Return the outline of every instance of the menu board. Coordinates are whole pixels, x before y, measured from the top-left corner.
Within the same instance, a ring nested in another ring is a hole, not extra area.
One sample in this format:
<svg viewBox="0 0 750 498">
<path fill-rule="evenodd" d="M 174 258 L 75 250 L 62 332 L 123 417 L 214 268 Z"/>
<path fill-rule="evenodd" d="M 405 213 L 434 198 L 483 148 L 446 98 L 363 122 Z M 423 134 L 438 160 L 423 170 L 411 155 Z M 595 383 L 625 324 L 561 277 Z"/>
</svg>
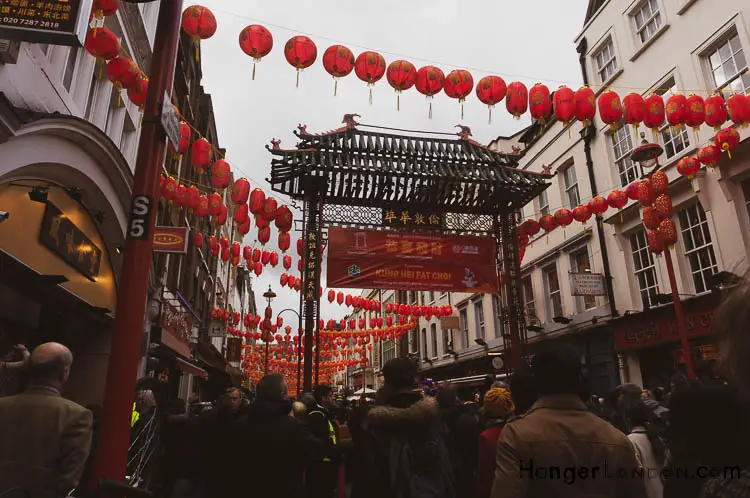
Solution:
<svg viewBox="0 0 750 498">
<path fill-rule="evenodd" d="M 92 6 L 92 0 L 0 0 L 0 39 L 10 39 L 31 42 L 75 46 L 82 46 L 88 24 L 88 19 Z"/>
</svg>

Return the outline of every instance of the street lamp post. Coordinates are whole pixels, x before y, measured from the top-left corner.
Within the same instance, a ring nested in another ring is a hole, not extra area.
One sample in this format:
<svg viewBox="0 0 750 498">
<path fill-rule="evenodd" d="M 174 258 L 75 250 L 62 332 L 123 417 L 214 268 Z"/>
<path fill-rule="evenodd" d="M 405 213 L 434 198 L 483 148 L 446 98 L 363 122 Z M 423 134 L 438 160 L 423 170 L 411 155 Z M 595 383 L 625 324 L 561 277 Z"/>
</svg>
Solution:
<svg viewBox="0 0 750 498">
<path fill-rule="evenodd" d="M 272 300 L 277 296 L 275 292 L 273 292 L 269 284 L 268 292 L 267 290 L 262 296 L 267 299 L 267 309 L 271 312 L 266 314 L 266 316 L 272 316 L 271 305 Z M 265 348 L 265 356 L 264 375 L 268 375 L 269 353 L 269 346 L 270 342 L 266 335 Z M 271 333 L 270 327 L 268 327 L 267 334 Z"/>
<path fill-rule="evenodd" d="M 687 335 L 684 312 L 677 287 L 676 278 L 670 248 L 666 247 L 664 251 L 665 260 L 670 284 L 676 318 L 678 331 L 681 342 L 682 355 L 685 361 L 686 369 L 689 379 L 694 380 L 695 374 L 693 362 Z M 643 139 L 642 144 L 631 153 L 631 159 L 638 164 L 643 177 L 649 177 L 661 167 L 658 160 L 659 156 L 663 153 L 662 147 L 655 143 L 650 143 L 645 140 L 645 133 L 640 135 Z"/>
</svg>

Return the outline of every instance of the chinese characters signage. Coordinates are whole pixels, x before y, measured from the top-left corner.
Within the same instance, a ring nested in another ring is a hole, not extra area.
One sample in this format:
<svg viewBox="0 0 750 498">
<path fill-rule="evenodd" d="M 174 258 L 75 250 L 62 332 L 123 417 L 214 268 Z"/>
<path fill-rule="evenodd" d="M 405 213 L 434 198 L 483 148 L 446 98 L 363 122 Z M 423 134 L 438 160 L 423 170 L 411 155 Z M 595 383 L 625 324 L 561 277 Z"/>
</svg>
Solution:
<svg viewBox="0 0 750 498">
<path fill-rule="evenodd" d="M 77 46 L 81 46 L 87 27 L 88 15 L 92 7 L 92 0 L 0 0 L 0 38 L 21 40 L 30 42 Z"/>
<path fill-rule="evenodd" d="M 595 273 L 570 273 L 572 295 L 577 296 L 602 296 L 606 295 L 603 275 Z"/>
<path fill-rule="evenodd" d="M 672 307 L 664 315 L 659 318 L 637 324 L 623 324 L 615 331 L 616 346 L 618 350 L 623 350 L 680 340 L 676 318 Z M 691 312 L 685 311 L 686 330 L 688 337 L 703 336 L 710 334 L 713 317 L 713 309 L 699 310 Z"/>
<path fill-rule="evenodd" d="M 319 286 L 318 281 L 320 270 L 319 272 L 320 250 L 319 243 L 316 231 L 312 230 L 306 232 L 304 240 L 305 247 L 304 248 L 303 270 L 304 300 L 313 300 L 317 299 L 319 291 Z"/>
<path fill-rule="evenodd" d="M 239 363 L 241 360 L 242 343 L 242 339 L 238 338 L 227 338 L 226 360 L 230 363 Z"/>
<path fill-rule="evenodd" d="M 40 235 L 40 242 L 58 255 L 67 263 L 90 280 L 94 280 L 98 276 L 103 252 L 68 218 L 53 204 L 47 202 L 44 214 Z"/>
<path fill-rule="evenodd" d="M 438 214 L 406 208 L 402 209 L 396 207 L 383 209 L 383 225 L 390 226 L 396 228 L 408 228 L 439 229 L 444 226 L 444 220 L 442 216 Z"/>
<path fill-rule="evenodd" d="M 424 290 L 451 292 L 498 293 L 498 282 L 495 259 L 495 240 L 489 237 L 436 235 L 404 232 L 330 228 L 328 234 L 328 266 L 327 283 L 329 287 L 380 289 Z"/>
<path fill-rule="evenodd" d="M 153 252 L 186 254 L 187 250 L 187 227 L 178 227 L 156 226 L 154 233 Z"/>
<path fill-rule="evenodd" d="M 169 291 L 165 290 L 162 297 L 162 305 L 160 321 L 162 331 L 161 336 L 161 342 L 168 347 L 185 357 L 190 357 L 190 336 L 194 320 L 194 316 L 180 300 L 177 295 Z"/>
</svg>

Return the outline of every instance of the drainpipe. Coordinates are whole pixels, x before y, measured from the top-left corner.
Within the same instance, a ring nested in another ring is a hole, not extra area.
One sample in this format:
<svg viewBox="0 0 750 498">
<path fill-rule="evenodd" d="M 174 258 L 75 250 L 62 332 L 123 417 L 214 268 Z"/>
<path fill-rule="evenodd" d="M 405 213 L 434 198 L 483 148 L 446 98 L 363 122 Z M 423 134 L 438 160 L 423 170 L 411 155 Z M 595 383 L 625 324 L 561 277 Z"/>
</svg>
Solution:
<svg viewBox="0 0 750 498">
<path fill-rule="evenodd" d="M 615 299 L 613 284 L 603 223 L 603 217 L 600 215 L 596 215 L 595 220 L 600 248 L 602 256 L 605 282 L 608 297 L 611 316 L 614 318 L 618 316 Z M 584 141 L 584 149 L 588 174 L 592 196 L 598 195 L 598 190 L 594 170 L 594 165 L 591 152 L 591 141 L 597 129 L 593 125 L 583 129 L 581 134 Z M 589 85 L 589 80 L 586 65 L 586 54 L 588 46 L 587 39 L 583 37 L 577 47 L 576 50 L 579 55 L 579 61 L 584 85 Z M 614 358 L 615 372 L 615 381 L 617 385 L 622 383 L 619 366 L 619 360 L 614 342 L 614 336 L 612 336 L 611 341 Z M 590 350 L 588 342 L 586 340 L 587 348 L 587 365 L 590 365 Z"/>
</svg>

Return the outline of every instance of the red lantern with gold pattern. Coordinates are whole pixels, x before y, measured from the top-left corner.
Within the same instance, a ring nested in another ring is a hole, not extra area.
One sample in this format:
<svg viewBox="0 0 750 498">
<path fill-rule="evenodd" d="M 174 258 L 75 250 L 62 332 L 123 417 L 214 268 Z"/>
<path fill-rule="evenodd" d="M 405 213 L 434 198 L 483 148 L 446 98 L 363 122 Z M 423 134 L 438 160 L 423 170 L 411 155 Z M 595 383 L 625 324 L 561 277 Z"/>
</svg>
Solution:
<svg viewBox="0 0 750 498">
<path fill-rule="evenodd" d="M 270 224 L 271 220 L 262 214 L 260 215 L 256 215 L 255 218 L 256 223 L 256 227 L 260 229 L 270 227 Z"/>
<path fill-rule="evenodd" d="M 735 128 L 728 127 L 718 132 L 714 137 L 714 144 L 727 154 L 731 160 L 731 151 L 739 145 L 740 140 L 740 136 Z"/>
<path fill-rule="evenodd" d="M 668 193 L 669 183 L 668 177 L 664 171 L 657 171 L 651 174 L 649 178 L 653 192 L 653 196 L 656 197 L 662 194 Z"/>
<path fill-rule="evenodd" d="M 585 205 L 580 205 L 575 207 L 572 212 L 573 218 L 577 221 L 581 223 L 586 223 L 590 219 L 591 215 L 589 208 Z"/>
<path fill-rule="evenodd" d="M 249 220 L 249 212 L 247 204 L 238 204 L 234 206 L 233 215 L 234 220 L 237 225 L 241 225 Z"/>
<path fill-rule="evenodd" d="M 659 224 L 658 231 L 666 247 L 670 247 L 674 246 L 677 242 L 677 231 L 674 222 L 670 219 L 663 219 Z"/>
<path fill-rule="evenodd" d="M 690 156 L 686 156 L 679 160 L 676 166 L 676 168 L 679 174 L 686 177 L 690 180 L 692 180 L 700 170 L 701 166 L 700 162 L 697 159 Z"/>
<path fill-rule="evenodd" d="M 625 192 L 626 196 L 631 200 L 639 200 L 638 189 L 638 182 L 633 182 L 626 187 Z"/>
<path fill-rule="evenodd" d="M 164 185 L 163 196 L 169 203 L 173 202 L 177 193 L 178 185 L 177 181 L 173 177 L 169 176 L 164 179 Z"/>
<path fill-rule="evenodd" d="M 261 188 L 256 188 L 251 192 L 249 200 L 249 207 L 251 212 L 256 215 L 260 215 L 263 211 L 265 204 L 266 197 L 264 192 Z"/>
<path fill-rule="evenodd" d="M 265 250 L 263 250 L 261 256 L 261 262 L 264 266 L 269 264 L 270 260 L 270 252 Z"/>
<path fill-rule="evenodd" d="M 221 250 L 221 257 L 222 261 L 226 262 L 227 261 L 230 259 L 230 249 L 227 247 L 223 247 Z"/>
<path fill-rule="evenodd" d="M 480 79 L 476 87 L 476 93 L 478 100 L 488 106 L 489 114 L 489 122 L 491 125 L 492 109 L 496 104 L 500 102 L 505 98 L 507 89 L 505 81 L 499 76 L 490 75 Z"/>
<path fill-rule="evenodd" d="M 576 118 L 583 123 L 584 128 L 588 127 L 596 115 L 596 97 L 595 92 L 590 88 L 585 86 L 578 89 L 575 93 L 574 99 L 576 110 Z"/>
<path fill-rule="evenodd" d="M 220 206 L 220 209 L 218 215 L 216 215 L 215 221 L 218 225 L 222 226 L 226 223 L 228 215 L 228 210 L 227 206 L 222 203 Z"/>
<path fill-rule="evenodd" d="M 297 87 L 299 84 L 299 72 L 304 69 L 309 67 L 314 63 L 317 58 L 317 48 L 315 44 L 309 37 L 303 35 L 299 35 L 291 38 L 286 42 L 284 50 L 286 60 L 291 65 L 297 69 Z"/>
<path fill-rule="evenodd" d="M 661 254 L 665 249 L 664 245 L 664 241 L 661 233 L 654 229 L 648 231 L 647 236 L 648 245 L 651 252 L 655 254 Z"/>
<path fill-rule="evenodd" d="M 168 142 L 169 150 L 173 153 L 180 154 L 184 154 L 189 149 L 190 145 L 191 134 L 191 130 L 189 126 L 186 122 L 182 121 L 180 123 L 180 138 L 178 144 L 178 149 L 176 152 L 173 148 L 171 142 L 172 141 Z"/>
<path fill-rule="evenodd" d="M 601 215 L 606 212 L 609 206 L 606 199 L 600 196 L 595 196 L 588 202 L 588 207 L 591 213 L 595 215 Z"/>
<path fill-rule="evenodd" d="M 287 255 L 284 255 L 282 259 L 282 264 L 285 270 L 290 270 L 292 265 L 292 260 L 291 256 Z"/>
<path fill-rule="evenodd" d="M 747 127 L 750 122 L 750 97 L 739 93 L 737 93 L 730 96 L 726 101 L 726 105 L 729 117 L 735 125 L 742 127 Z"/>
<path fill-rule="evenodd" d="M 248 246 L 244 246 L 242 251 L 243 255 L 243 257 L 248 263 L 252 261 L 252 248 Z"/>
<path fill-rule="evenodd" d="M 442 70 L 434 66 L 424 66 L 418 70 L 415 85 L 415 87 L 419 93 L 425 95 L 428 100 L 431 100 L 433 96 L 439 93 L 443 90 L 445 82 L 445 76 Z M 429 104 L 429 118 L 432 119 L 432 101 Z"/>
<path fill-rule="evenodd" d="M 277 202 L 275 198 L 271 197 L 266 197 L 264 204 L 262 216 L 270 221 L 274 219 L 278 208 Z"/>
<path fill-rule="evenodd" d="M 417 77 L 417 71 L 415 67 L 411 62 L 404 60 L 398 60 L 389 64 L 386 73 L 386 78 L 391 87 L 394 88 L 397 95 L 397 110 L 400 110 L 400 94 L 404 91 L 409 89 L 415 85 Z"/>
<path fill-rule="evenodd" d="M 671 199 L 667 194 L 661 194 L 656 197 L 653 206 L 654 210 L 657 216 L 662 219 L 667 218 L 671 218 L 674 214 Z"/>
<path fill-rule="evenodd" d="M 269 261 L 271 265 L 271 266 L 275 268 L 278 264 L 279 260 L 278 254 L 275 250 L 270 253 Z"/>
<path fill-rule="evenodd" d="M 293 222 L 293 216 L 291 211 L 286 205 L 282 205 L 276 210 L 275 217 L 275 223 L 277 228 L 282 232 L 287 232 L 291 230 Z"/>
<path fill-rule="evenodd" d="M 652 130 L 655 135 L 658 130 L 665 122 L 665 107 L 663 97 L 660 95 L 652 93 L 643 100 L 646 108 L 646 113 L 643 120 L 644 125 Z"/>
<path fill-rule="evenodd" d="M 457 69 L 450 72 L 446 77 L 444 85 L 444 90 L 447 96 L 454 99 L 458 99 L 458 102 L 462 104 L 461 109 L 461 117 L 463 120 L 463 104 L 474 88 L 474 81 L 470 72 L 463 69 Z"/>
<path fill-rule="evenodd" d="M 237 225 L 237 231 L 244 236 L 245 235 L 249 233 L 251 226 L 251 220 L 248 216 L 248 218 L 246 221 L 242 223 Z"/>
<path fill-rule="evenodd" d="M 667 122 L 673 127 L 679 127 L 687 123 L 688 108 L 687 97 L 681 94 L 674 94 L 669 97 L 666 102 L 665 111 Z"/>
<path fill-rule="evenodd" d="M 210 214 L 214 216 L 220 214 L 221 210 L 221 206 L 223 206 L 222 198 L 220 194 L 215 192 L 210 194 L 208 198 L 209 202 L 209 206 Z"/>
<path fill-rule="evenodd" d="M 539 220 L 539 225 L 545 232 L 549 232 L 553 230 L 557 227 L 557 223 L 555 217 L 551 215 L 543 215 Z"/>
<path fill-rule="evenodd" d="M 141 70 L 135 62 L 126 57 L 120 56 L 108 62 L 106 68 L 106 73 L 107 77 L 113 84 L 117 90 L 128 89 L 133 87 L 142 75 Z"/>
<path fill-rule="evenodd" d="M 255 65 L 273 49 L 273 38 L 271 33 L 264 26 L 258 25 L 249 25 L 240 32 L 239 39 L 239 44 L 243 52 L 252 58 L 254 63 L 253 68 L 252 79 L 255 80 Z"/>
<path fill-rule="evenodd" d="M 219 159 L 212 164 L 211 177 L 212 186 L 217 189 L 224 189 L 230 185 L 231 179 L 231 170 L 230 165 L 225 159 Z"/>
<path fill-rule="evenodd" d="M 554 214 L 554 217 L 556 225 L 559 226 L 565 227 L 571 224 L 574 219 L 571 210 L 564 208 L 557 209 Z"/>
<path fill-rule="evenodd" d="M 283 231 L 278 234 L 278 246 L 281 251 L 285 253 L 290 247 L 290 235 L 287 231 Z"/>
<path fill-rule="evenodd" d="M 516 118 L 520 118 L 527 111 L 529 102 L 527 86 L 520 82 L 512 82 L 507 85 L 506 100 L 506 108 L 508 112 Z"/>
<path fill-rule="evenodd" d="M 260 262 L 256 262 L 254 266 L 254 272 L 256 276 L 260 276 L 262 274 L 263 268 L 262 264 Z"/>
<path fill-rule="evenodd" d="M 622 190 L 616 189 L 607 196 L 607 201 L 608 205 L 616 209 L 621 209 L 627 204 L 628 200 L 627 195 Z"/>
<path fill-rule="evenodd" d="M 618 126 L 623 117 L 623 109 L 620 98 L 616 92 L 609 90 L 603 93 L 599 96 L 598 105 L 600 117 L 605 124 L 609 125 L 610 129 L 615 130 Z"/>
<path fill-rule="evenodd" d="M 266 227 L 260 228 L 258 231 L 258 241 L 262 244 L 264 245 L 269 242 L 270 238 L 270 227 Z"/>
<path fill-rule="evenodd" d="M 531 219 L 527 219 L 529 220 L 524 221 L 519 228 L 520 232 L 527 235 L 534 236 L 539 233 L 540 229 L 539 223 L 535 220 Z"/>
<path fill-rule="evenodd" d="M 721 95 L 713 94 L 705 98 L 705 122 L 707 125 L 712 127 L 718 132 L 727 120 L 728 114 L 727 115 L 726 103 Z"/>
<path fill-rule="evenodd" d="M 716 166 L 720 162 L 721 158 L 721 147 L 711 144 L 709 144 L 699 149 L 697 157 L 701 164 L 705 165 L 712 168 Z"/>
<path fill-rule="evenodd" d="M 646 179 L 639 182 L 638 185 L 639 201 L 643 207 L 652 205 L 655 197 L 651 183 L 648 179 Z"/>
<path fill-rule="evenodd" d="M 120 40 L 112 31 L 105 27 L 98 27 L 96 28 L 90 28 L 87 33 L 84 44 L 85 49 L 100 62 L 113 60 L 118 57 L 121 49 L 121 44 Z"/>
<path fill-rule="evenodd" d="M 200 190 L 195 186 L 193 185 L 187 188 L 187 199 L 186 206 L 190 212 L 196 209 L 200 196 Z"/>
<path fill-rule="evenodd" d="M 366 83 L 369 88 L 369 98 L 371 104 L 372 102 L 372 86 L 384 76 L 386 71 L 386 63 L 384 57 L 376 51 L 367 51 L 362 53 L 356 58 L 354 66 L 355 73 L 358 78 Z"/>
<path fill-rule="evenodd" d="M 189 201 L 187 187 L 183 185 L 179 185 L 176 192 L 175 199 L 175 204 L 180 207 L 187 206 Z"/>
<path fill-rule="evenodd" d="M 542 127 L 551 114 L 552 110 L 552 101 L 550 96 L 550 92 L 547 86 L 540 83 L 537 83 L 530 88 L 528 93 L 529 99 L 529 111 L 533 120 L 537 122 Z"/>
<path fill-rule="evenodd" d="M 646 228 L 650 230 L 657 230 L 658 226 L 661 219 L 654 207 L 645 207 L 643 210 L 643 223 Z"/>
<path fill-rule="evenodd" d="M 576 113 L 575 94 L 573 90 L 566 86 L 561 86 L 553 94 L 555 118 L 566 126 L 569 126 L 570 122 L 575 118 Z"/>
<path fill-rule="evenodd" d="M 206 195 L 201 195 L 198 199 L 195 209 L 196 215 L 200 217 L 205 217 L 210 214 L 210 210 L 209 201 Z"/>
<path fill-rule="evenodd" d="M 233 204 L 243 204 L 247 203 L 249 197 L 250 187 L 250 182 L 245 178 L 240 178 L 234 182 L 232 189 L 231 198 Z"/>
<path fill-rule="evenodd" d="M 332 45 L 326 49 L 322 58 L 323 68 L 334 78 L 334 97 L 337 93 L 337 89 L 338 79 L 346 76 L 350 74 L 354 68 L 355 60 L 353 53 L 350 49 L 342 45 Z"/>
<path fill-rule="evenodd" d="M 210 142 L 204 138 L 200 138 L 194 142 L 191 148 L 191 163 L 198 171 L 202 172 L 207 168 L 211 161 L 212 151 L 212 147 Z"/>
<path fill-rule="evenodd" d="M 183 31 L 191 37 L 195 41 L 211 38 L 215 34 L 217 27 L 216 19 L 213 13 L 206 7 L 198 5 L 193 5 L 188 7 L 183 11 L 181 24 Z"/>
<path fill-rule="evenodd" d="M 633 126 L 637 133 L 638 128 L 643 121 L 646 113 L 645 103 L 643 98 L 639 93 L 630 92 L 623 98 L 624 116 L 624 122 L 632 126 Z"/>
<path fill-rule="evenodd" d="M 204 241 L 204 237 L 202 233 L 198 232 L 193 235 L 193 242 L 196 248 L 202 248 L 203 246 Z"/>
<path fill-rule="evenodd" d="M 120 0 L 93 0 L 92 12 L 95 17 L 99 20 L 106 16 L 111 16 L 115 14 L 119 8 L 120 4 Z"/>
<path fill-rule="evenodd" d="M 696 133 L 705 120 L 705 103 L 703 97 L 693 94 L 687 97 L 687 111 L 685 124 L 693 128 Z"/>
<path fill-rule="evenodd" d="M 133 86 L 127 90 L 127 94 L 130 101 L 139 108 L 140 111 L 142 111 L 145 105 L 149 82 L 148 78 L 144 78 L 137 80 Z"/>
</svg>

